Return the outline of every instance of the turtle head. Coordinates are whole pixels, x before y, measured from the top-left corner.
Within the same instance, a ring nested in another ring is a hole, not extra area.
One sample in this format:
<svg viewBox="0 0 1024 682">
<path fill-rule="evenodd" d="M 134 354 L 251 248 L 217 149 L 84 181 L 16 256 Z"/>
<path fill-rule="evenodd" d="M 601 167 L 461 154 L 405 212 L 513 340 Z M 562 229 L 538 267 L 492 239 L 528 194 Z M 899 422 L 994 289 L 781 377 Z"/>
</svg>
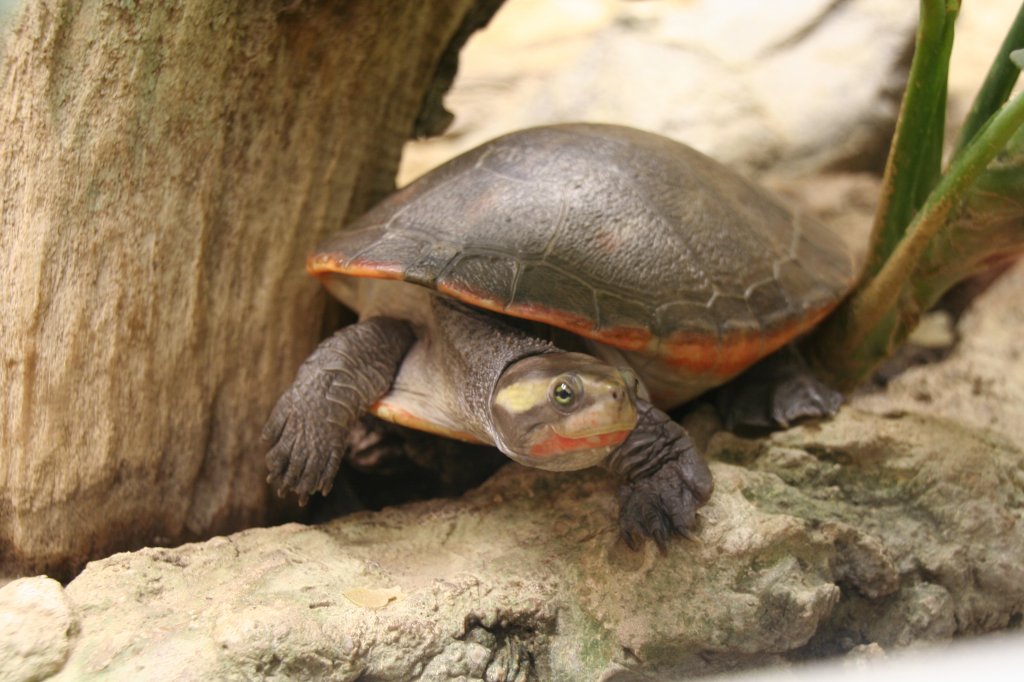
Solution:
<svg viewBox="0 0 1024 682">
<path fill-rule="evenodd" d="M 509 365 L 498 379 L 490 400 L 490 412 L 497 446 L 511 458 L 523 464 L 549 470 L 575 470 L 599 464 L 629 436 L 637 422 L 636 399 L 639 381 L 630 370 L 617 368 L 586 354 L 559 352 L 526 357 Z"/>
</svg>

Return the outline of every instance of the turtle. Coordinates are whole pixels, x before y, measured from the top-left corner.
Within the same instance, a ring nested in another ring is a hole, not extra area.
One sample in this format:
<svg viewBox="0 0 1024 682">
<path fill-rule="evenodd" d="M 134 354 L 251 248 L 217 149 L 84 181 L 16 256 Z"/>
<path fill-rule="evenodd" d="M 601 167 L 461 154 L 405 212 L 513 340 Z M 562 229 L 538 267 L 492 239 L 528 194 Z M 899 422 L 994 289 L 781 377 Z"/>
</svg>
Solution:
<svg viewBox="0 0 1024 682">
<path fill-rule="evenodd" d="M 826 417 L 836 412 L 843 397 L 811 374 L 791 344 L 832 311 L 854 284 L 857 267 L 850 248 L 838 234 L 730 169 L 686 145 L 651 132 L 611 124 L 575 123 L 529 128 L 496 138 L 434 169 L 388 197 L 323 243 L 307 260 L 307 270 L 359 318 L 319 344 L 275 406 L 266 425 L 268 480 L 281 493 L 294 489 L 303 504 L 316 491 L 328 493 L 340 465 L 349 428 L 365 413 L 408 427 L 472 443 L 491 444 L 518 463 L 558 472 L 601 465 L 620 477 L 618 529 L 631 548 L 651 537 L 663 550 L 670 536 L 692 537 L 700 508 L 714 490 L 710 470 L 688 433 L 667 412 L 718 386 L 727 425 L 785 427 L 797 419 Z"/>
</svg>

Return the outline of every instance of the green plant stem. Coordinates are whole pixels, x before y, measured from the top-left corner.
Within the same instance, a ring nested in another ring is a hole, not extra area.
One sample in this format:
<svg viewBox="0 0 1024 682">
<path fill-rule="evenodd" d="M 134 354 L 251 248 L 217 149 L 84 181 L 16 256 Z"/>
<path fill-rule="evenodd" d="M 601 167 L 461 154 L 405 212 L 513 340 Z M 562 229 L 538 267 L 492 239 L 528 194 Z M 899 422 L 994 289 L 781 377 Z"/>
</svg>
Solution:
<svg viewBox="0 0 1024 682">
<path fill-rule="evenodd" d="M 860 298 L 872 302 L 873 308 L 882 308 L 882 304 L 889 303 L 906 281 L 907 276 L 933 237 L 944 224 L 950 210 L 964 195 L 980 174 L 1024 122 L 1024 93 L 1003 107 L 990 122 L 979 130 L 974 141 L 955 162 L 929 196 L 918 215 L 909 227 L 905 236 L 884 266 L 862 291 Z M 881 310 L 863 318 L 867 326 L 880 320 Z"/>
<path fill-rule="evenodd" d="M 855 385 L 883 359 L 894 343 L 902 340 L 916 322 L 921 311 L 913 297 L 904 295 L 906 286 L 914 284 L 910 280 L 933 238 L 948 224 L 951 211 L 960 204 L 981 174 L 1024 124 L 1024 92 L 1003 106 L 978 132 L 973 141 L 953 163 L 946 174 L 935 187 L 910 225 L 905 236 L 876 276 L 865 280 L 837 314 L 829 319 L 812 341 L 815 360 L 834 383 L 845 388 Z"/>
<path fill-rule="evenodd" d="M 879 271 L 899 242 L 904 230 L 938 179 L 940 172 L 945 103 L 949 58 L 952 48 L 955 19 L 959 10 L 959 0 L 920 0 L 920 21 L 906 90 L 901 106 L 894 136 L 883 177 L 883 188 L 875 218 L 865 275 L 870 277 Z"/>
<path fill-rule="evenodd" d="M 1023 2 L 997 54 L 975 99 L 962 127 L 955 147 L 954 158 L 960 154 L 995 111 L 1008 99 L 1019 74 L 1019 68 L 1011 61 L 1010 54 L 1024 46 L 1024 4 Z"/>
</svg>

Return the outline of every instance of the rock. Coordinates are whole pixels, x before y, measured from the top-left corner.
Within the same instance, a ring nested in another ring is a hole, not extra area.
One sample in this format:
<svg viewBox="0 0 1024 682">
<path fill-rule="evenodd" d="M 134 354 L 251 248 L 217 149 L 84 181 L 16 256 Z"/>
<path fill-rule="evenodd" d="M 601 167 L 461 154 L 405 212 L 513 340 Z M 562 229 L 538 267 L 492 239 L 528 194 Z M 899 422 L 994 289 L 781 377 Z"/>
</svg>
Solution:
<svg viewBox="0 0 1024 682">
<path fill-rule="evenodd" d="M 979 410 L 992 419 L 975 428 L 972 415 L 932 409 L 945 401 L 935 381 L 936 398 L 925 407 L 897 392 L 889 405 L 884 394 L 858 397 L 834 419 L 753 441 L 717 432 L 708 445 L 717 487 L 695 542 L 676 541 L 662 557 L 651 545 L 635 554 L 616 538 L 614 483 L 601 473 L 551 474 L 508 465 L 486 484 L 459 500 L 439 500 L 350 516 L 316 527 L 291 525 L 245 532 L 175 549 L 148 549 L 95 562 L 67 587 L 67 596 L 81 615 L 83 634 L 62 674 L 69 679 L 93 675 L 206 678 L 275 676 L 338 679 L 637 679 L 641 675 L 695 675 L 848 651 L 876 650 L 1007 627 L 1024 612 L 1024 453 L 1012 433 L 1022 402 L 981 401 Z M 1016 298 L 1024 273 L 1020 268 L 986 295 L 979 309 L 963 320 L 966 341 L 945 363 L 912 371 L 957 378 L 946 393 L 972 392 L 971 374 L 986 368 L 976 353 L 997 357 L 1010 351 L 1024 329 L 1024 312 Z M 976 338 L 995 319 L 1016 322 L 1002 334 Z M 1008 385 L 1022 386 L 1019 364 L 1004 376 Z"/>
<path fill-rule="evenodd" d="M 680 140 L 728 164 L 754 174 L 765 172 L 806 173 L 824 170 L 879 170 L 884 162 L 911 53 L 917 18 L 917 5 L 879 0 L 809 0 L 786 3 L 700 1 L 649 3 L 583 3 L 589 10 L 581 21 L 566 21 L 559 3 L 513 3 L 495 18 L 493 26 L 467 47 L 462 70 L 449 99 L 457 117 L 448 142 L 427 142 L 419 148 L 428 158 L 405 158 L 402 178 L 409 179 L 443 159 L 512 129 L 554 122 L 585 120 L 618 123 L 652 130 Z M 541 36 L 505 29 L 506 22 L 548 27 Z"/>
<path fill-rule="evenodd" d="M 992 288 L 962 324 L 965 342 L 940 365 L 916 369 L 893 381 L 893 394 L 859 395 L 833 419 L 750 441 L 719 431 L 707 444 L 717 485 L 695 542 L 676 541 L 662 557 L 652 545 L 633 553 L 617 538 L 614 482 L 597 470 L 557 475 L 510 465 L 461 500 L 438 500 L 345 517 L 320 526 L 291 525 L 260 529 L 172 549 L 148 549 L 93 562 L 65 591 L 82 621 L 82 634 L 61 675 L 72 680 L 94 674 L 152 678 L 299 677 L 444 680 L 611 679 L 704 674 L 843 652 L 884 649 L 1008 627 L 1024 612 L 1024 459 L 1019 432 L 1021 362 L 1007 364 L 1024 329 L 1024 311 L 1016 294 L 1024 282 L 1023 267 Z M 708 431 L 708 412 L 699 410 L 693 422 L 697 431 Z M 933 394 L 926 404 L 914 397 L 922 384 Z"/>
<path fill-rule="evenodd" d="M 44 679 L 59 671 L 67 658 L 78 629 L 77 618 L 58 581 L 42 576 L 14 580 L 0 588 L 0 682 L 25 682 Z"/>
</svg>

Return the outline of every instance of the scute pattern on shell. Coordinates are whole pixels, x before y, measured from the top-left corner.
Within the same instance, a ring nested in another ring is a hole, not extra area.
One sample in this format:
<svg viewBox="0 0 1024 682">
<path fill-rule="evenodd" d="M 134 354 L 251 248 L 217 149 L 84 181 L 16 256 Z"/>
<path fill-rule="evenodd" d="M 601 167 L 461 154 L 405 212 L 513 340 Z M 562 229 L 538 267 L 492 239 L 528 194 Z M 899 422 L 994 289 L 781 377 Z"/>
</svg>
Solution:
<svg viewBox="0 0 1024 682">
<path fill-rule="evenodd" d="M 788 208 L 771 195 L 715 161 L 682 144 L 654 134 L 618 126 L 591 124 L 569 124 L 523 130 L 494 140 L 443 165 L 393 195 L 328 242 L 310 259 L 309 270 L 318 275 L 334 272 L 411 281 L 486 308 L 555 325 L 620 348 L 660 357 L 668 362 L 698 346 L 707 346 L 712 365 L 735 364 L 750 364 L 806 329 L 837 304 L 855 280 L 854 263 L 844 242 L 827 227 Z"/>
</svg>

